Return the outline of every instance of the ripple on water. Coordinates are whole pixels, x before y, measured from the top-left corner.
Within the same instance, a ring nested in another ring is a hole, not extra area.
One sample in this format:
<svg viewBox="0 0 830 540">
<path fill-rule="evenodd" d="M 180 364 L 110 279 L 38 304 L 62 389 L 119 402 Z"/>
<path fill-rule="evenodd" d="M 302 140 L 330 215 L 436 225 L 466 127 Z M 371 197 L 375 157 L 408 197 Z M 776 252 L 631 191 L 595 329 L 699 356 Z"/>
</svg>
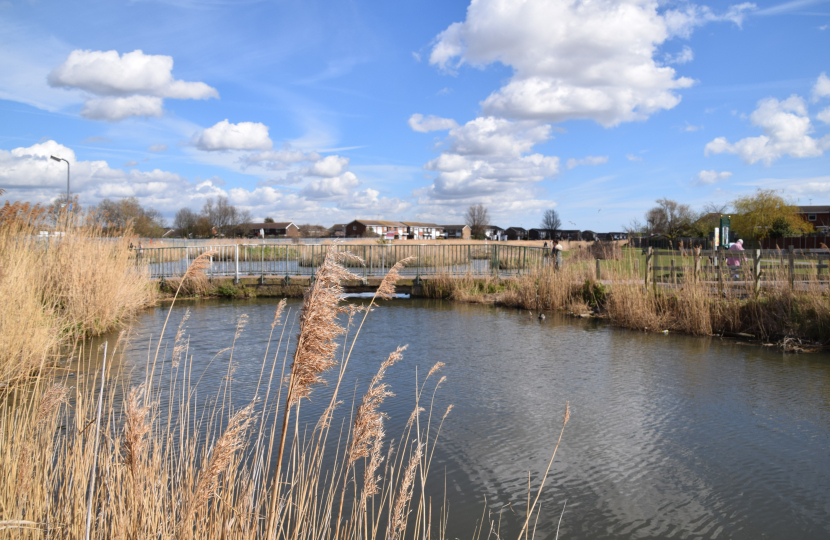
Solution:
<svg viewBox="0 0 830 540">
<path fill-rule="evenodd" d="M 785 356 L 769 350 L 692 337 L 642 334 L 550 315 L 544 323 L 520 311 L 436 301 L 400 300 L 388 302 L 369 316 L 344 385 L 346 403 L 358 398 L 381 361 L 399 344 L 410 344 L 402 362 L 389 371 L 388 379 L 398 396 L 386 404 L 388 436 L 398 438 L 413 407 L 416 367 L 421 377 L 437 360 L 447 363 L 442 372 L 448 378 L 434 400 L 439 417 L 451 402 L 455 407 L 442 429 L 431 470 L 430 496 L 441 501 L 445 482 L 450 510 L 448 538 L 469 538 L 485 507 L 502 515 L 502 536 L 515 538 L 522 525 L 527 496 L 528 470 L 535 490 L 558 436 L 566 400 L 571 403 L 572 415 L 544 492 L 537 537 L 552 538 L 564 501 L 567 505 L 560 535 L 564 538 L 830 538 L 830 429 L 830 363 L 827 356 Z M 233 400 L 241 405 L 255 393 L 276 302 L 269 300 L 195 303 L 188 325 L 194 377 L 202 376 L 201 393 L 213 394 L 227 373 L 227 357 L 214 355 L 231 344 L 239 315 L 251 316 L 234 354 Z M 149 310 L 142 318 L 123 360 L 140 372 L 146 364 L 149 336 L 158 336 L 165 310 Z M 303 411 L 304 420 L 315 418 L 331 389 L 321 386 Z M 293 339 L 298 302 L 291 302 L 286 334 Z M 175 307 L 170 326 L 177 326 L 186 306 Z"/>
</svg>

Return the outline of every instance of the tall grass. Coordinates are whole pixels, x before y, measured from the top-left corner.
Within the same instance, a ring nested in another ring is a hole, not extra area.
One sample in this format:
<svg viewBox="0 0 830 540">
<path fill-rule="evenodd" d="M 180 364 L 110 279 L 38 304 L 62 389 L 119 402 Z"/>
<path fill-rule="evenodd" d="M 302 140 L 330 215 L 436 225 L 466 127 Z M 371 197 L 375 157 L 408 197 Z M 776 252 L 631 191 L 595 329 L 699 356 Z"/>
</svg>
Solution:
<svg viewBox="0 0 830 540">
<path fill-rule="evenodd" d="M 382 361 L 355 409 L 344 408 L 338 393 L 362 327 L 377 298 L 391 297 L 402 261 L 389 274 L 368 306 L 341 305 L 340 282 L 350 279 L 349 271 L 340 264 L 345 256 L 330 250 L 313 286 L 307 290 L 299 316 L 299 332 L 293 353 L 288 347 L 285 300 L 278 304 L 262 359 L 258 388 L 248 403 L 236 408 L 231 401 L 235 347 L 244 339 L 245 316 L 241 318 L 227 350 L 227 374 L 213 401 L 203 398 L 182 320 L 170 344 L 163 330 L 143 377 L 132 378 L 113 369 L 103 390 L 97 383 L 100 351 L 85 351 L 74 388 L 43 373 L 0 404 L 0 464 L 7 473 L 0 477 L 0 529 L 17 538 L 83 538 L 88 511 L 92 514 L 91 538 L 350 540 L 444 539 L 447 506 L 427 498 L 425 489 L 438 436 L 449 410 L 434 412 L 432 395 L 445 379 L 438 374 L 444 364 L 437 364 L 417 382 L 413 410 L 395 445 L 386 432 L 382 404 L 393 395 L 384 378 L 406 351 L 401 346 Z M 301 408 L 327 372 L 334 391 L 318 419 L 302 417 Z M 97 435 L 93 425 L 100 391 L 104 390 L 105 403 L 91 507 L 86 506 Z M 534 503 L 525 526 L 532 522 L 540 508 Z M 341 421 L 347 422 L 347 430 L 331 431 Z M 161 372 L 170 374 L 162 384 Z"/>
<path fill-rule="evenodd" d="M 4 222 L 0 229 L 0 294 L 4 301 L 4 309 L 0 310 L 0 386 L 7 388 L 53 359 L 60 349 L 83 337 L 100 335 L 118 328 L 130 319 L 137 310 L 153 302 L 156 294 L 145 268 L 135 263 L 128 248 L 129 240 L 122 238 L 103 238 L 100 228 L 85 226 L 70 226 L 65 237 L 48 239 L 37 237 L 38 229 L 27 222 Z"/>
<path fill-rule="evenodd" d="M 441 275 L 424 280 L 423 296 L 473 302 L 492 302 L 533 311 L 566 311 L 581 314 L 593 310 L 617 326 L 646 331 L 669 331 L 700 336 L 732 334 L 748 334 L 767 341 L 802 339 L 830 345 L 830 294 L 827 281 L 819 275 L 815 264 L 796 270 L 796 284 L 791 287 L 786 265 L 765 269 L 760 290 L 756 294 L 749 264 L 744 264 L 736 270 L 723 268 L 723 283 L 718 281 L 715 267 L 702 263 L 700 275 L 694 275 L 694 250 L 687 250 L 678 258 L 674 279 L 669 271 L 659 271 L 657 286 L 651 280 L 646 286 L 640 257 L 630 249 L 626 254 L 610 244 L 602 249 L 580 250 L 566 258 L 562 269 L 555 269 L 552 264 L 509 278 L 483 277 Z M 601 283 L 596 279 L 596 254 L 603 256 Z"/>
</svg>

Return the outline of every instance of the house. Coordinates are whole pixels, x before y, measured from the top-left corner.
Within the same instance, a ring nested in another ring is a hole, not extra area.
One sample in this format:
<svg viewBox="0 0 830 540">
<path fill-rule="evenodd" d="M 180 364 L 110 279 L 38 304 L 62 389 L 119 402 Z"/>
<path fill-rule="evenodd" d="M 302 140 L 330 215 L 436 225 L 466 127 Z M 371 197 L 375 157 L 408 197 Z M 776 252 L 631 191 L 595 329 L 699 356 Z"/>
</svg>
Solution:
<svg viewBox="0 0 830 540">
<path fill-rule="evenodd" d="M 402 222 L 406 229 L 406 235 L 408 239 L 422 240 L 435 239 L 439 236 L 443 236 L 443 227 L 433 223 L 409 222 Z"/>
<path fill-rule="evenodd" d="M 822 232 L 827 232 L 830 228 L 830 206 L 798 206 L 798 214 L 809 223 L 813 225 L 816 230 Z"/>
<path fill-rule="evenodd" d="M 329 237 L 346 237 L 346 230 L 347 224 L 335 224 L 328 229 Z"/>
<path fill-rule="evenodd" d="M 611 232 L 609 233 L 605 233 L 599 235 L 601 239 L 609 241 L 624 240 L 628 240 L 628 233 L 624 232 Z"/>
<path fill-rule="evenodd" d="M 596 241 L 600 238 L 599 237 L 595 232 L 588 230 L 581 232 L 581 236 L 582 240 L 587 241 Z"/>
<path fill-rule="evenodd" d="M 556 230 L 555 233 L 555 238 L 563 240 L 576 241 L 582 241 L 582 235 L 581 231 L 577 230 Z"/>
<path fill-rule="evenodd" d="M 279 223 L 249 223 L 244 225 L 248 237 L 262 237 L 263 233 L 265 237 L 287 237 L 296 238 L 300 236 L 300 232 L 299 227 L 292 222 L 281 222 Z"/>
<path fill-rule="evenodd" d="M 506 239 L 506 235 L 504 233 L 504 229 L 500 227 L 493 225 L 488 225 L 483 228 L 485 237 L 491 240 L 497 240 L 497 241 Z"/>
<path fill-rule="evenodd" d="M 528 231 L 521 227 L 510 227 L 505 230 L 505 234 L 508 240 L 523 240 L 527 239 L 528 235 Z"/>
<path fill-rule="evenodd" d="M 549 229 L 535 228 L 531 228 L 528 232 L 528 238 L 531 240 L 549 240 L 554 238 L 555 231 Z"/>
<path fill-rule="evenodd" d="M 402 222 L 394 221 L 368 220 L 364 220 L 358 219 L 346 224 L 345 237 L 361 237 L 369 235 L 376 235 L 385 238 L 398 239 L 403 238 L 406 234 L 406 226 Z"/>
<path fill-rule="evenodd" d="M 451 239 L 460 239 L 469 240 L 471 236 L 471 228 L 467 225 L 443 225 L 442 228 L 444 232 L 444 238 Z"/>
</svg>

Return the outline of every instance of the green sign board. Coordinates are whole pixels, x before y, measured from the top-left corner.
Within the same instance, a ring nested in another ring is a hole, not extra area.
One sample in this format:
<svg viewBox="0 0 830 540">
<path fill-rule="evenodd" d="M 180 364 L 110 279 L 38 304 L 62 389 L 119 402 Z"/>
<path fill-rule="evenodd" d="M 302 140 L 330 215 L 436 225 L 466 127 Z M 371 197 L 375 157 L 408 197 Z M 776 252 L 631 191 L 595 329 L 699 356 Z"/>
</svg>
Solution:
<svg viewBox="0 0 830 540">
<path fill-rule="evenodd" d="M 720 223 L 720 246 L 727 247 L 729 246 L 729 238 L 730 224 L 731 224 L 729 216 L 721 216 Z"/>
</svg>

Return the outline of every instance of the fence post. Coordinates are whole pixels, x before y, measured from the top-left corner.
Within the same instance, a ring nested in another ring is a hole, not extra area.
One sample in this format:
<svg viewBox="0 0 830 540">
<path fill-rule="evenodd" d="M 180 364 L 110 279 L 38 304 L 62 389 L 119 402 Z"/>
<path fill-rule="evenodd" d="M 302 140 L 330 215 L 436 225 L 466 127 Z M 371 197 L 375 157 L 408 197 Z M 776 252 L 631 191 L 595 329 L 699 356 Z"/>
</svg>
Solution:
<svg viewBox="0 0 830 540">
<path fill-rule="evenodd" d="M 600 259 L 596 259 L 596 279 L 597 281 L 601 281 L 601 261 Z"/>
<path fill-rule="evenodd" d="M 673 285 L 676 285 L 676 262 L 674 258 L 672 258 L 670 262 L 670 278 Z"/>
<path fill-rule="evenodd" d="M 753 290 L 756 297 L 759 295 L 761 286 L 761 250 L 756 248 L 753 252 L 753 273 L 754 286 Z"/>
<path fill-rule="evenodd" d="M 420 272 L 421 266 L 421 246 L 420 244 L 416 247 L 418 247 L 417 254 L 417 269 L 416 278 L 414 284 L 416 285 L 420 285 L 421 283 L 421 276 Z"/>
<path fill-rule="evenodd" d="M 646 262 L 644 270 L 644 286 L 647 291 L 650 277 L 649 275 L 652 263 L 653 253 L 653 247 L 648 247 Z"/>
<path fill-rule="evenodd" d="M 657 269 L 662 267 L 658 266 L 657 257 L 657 253 L 652 258 L 652 267 L 651 271 L 652 277 L 652 285 L 653 291 L 656 295 L 657 289 Z"/>
<path fill-rule="evenodd" d="M 500 254 L 499 245 L 494 243 L 493 247 L 494 253 L 495 268 L 494 268 L 496 279 L 500 278 L 499 277 L 499 266 L 500 262 L 499 258 Z"/>
<path fill-rule="evenodd" d="M 791 290 L 794 289 L 794 247 L 791 243 L 788 248 L 789 268 L 788 275 L 789 273 L 789 282 Z"/>
<path fill-rule="evenodd" d="M 697 282 L 701 267 L 700 260 L 700 249 L 695 248 L 694 260 L 693 277 L 693 281 Z"/>
<path fill-rule="evenodd" d="M 239 244 L 235 244 L 235 271 L 234 284 L 239 284 L 240 282 L 239 267 Z"/>
</svg>

